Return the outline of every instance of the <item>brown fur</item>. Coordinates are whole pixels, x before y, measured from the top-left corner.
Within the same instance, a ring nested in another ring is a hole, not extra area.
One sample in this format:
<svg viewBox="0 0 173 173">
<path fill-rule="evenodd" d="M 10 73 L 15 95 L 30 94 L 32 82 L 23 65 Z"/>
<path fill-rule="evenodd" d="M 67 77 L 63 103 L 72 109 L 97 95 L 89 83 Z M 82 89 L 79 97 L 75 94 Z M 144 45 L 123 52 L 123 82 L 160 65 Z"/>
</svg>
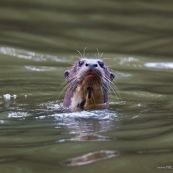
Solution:
<svg viewBox="0 0 173 173">
<path fill-rule="evenodd" d="M 106 66 L 103 66 L 102 61 L 98 59 L 81 59 L 80 61 L 75 63 L 70 70 L 65 72 L 65 76 L 68 80 L 69 86 L 65 95 L 63 103 L 63 106 L 72 110 L 91 109 L 105 108 L 107 104 L 108 100 L 108 89 L 110 81 L 114 79 L 114 74 L 109 72 Z"/>
</svg>

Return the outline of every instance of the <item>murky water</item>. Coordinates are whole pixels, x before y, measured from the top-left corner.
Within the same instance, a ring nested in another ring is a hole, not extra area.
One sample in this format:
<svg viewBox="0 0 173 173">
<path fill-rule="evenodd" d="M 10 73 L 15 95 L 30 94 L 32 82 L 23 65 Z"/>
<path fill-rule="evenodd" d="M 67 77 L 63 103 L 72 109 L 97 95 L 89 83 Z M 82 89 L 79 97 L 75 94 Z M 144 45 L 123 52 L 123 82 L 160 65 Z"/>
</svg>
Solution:
<svg viewBox="0 0 173 173">
<path fill-rule="evenodd" d="M 108 173 L 121 172 L 163 172 L 173 170 L 173 81 L 172 38 L 173 30 L 173 10 L 171 1 L 111 1 L 83 1 L 75 0 L 66 2 L 61 0 L 41 1 L 30 1 L 10 0 L 1 2 L 0 29 L 0 173 L 42 173 L 67 172 L 72 173 L 91 172 Z M 118 96 L 111 89 L 109 97 L 109 109 L 77 112 L 70 112 L 62 109 L 62 102 L 64 94 L 64 88 L 62 84 L 64 80 L 63 73 L 78 59 L 74 56 L 79 56 L 76 50 L 82 51 L 86 47 L 88 56 L 96 57 L 97 52 L 95 48 L 104 53 L 105 62 L 116 75 L 116 85 L 118 89 Z"/>
</svg>

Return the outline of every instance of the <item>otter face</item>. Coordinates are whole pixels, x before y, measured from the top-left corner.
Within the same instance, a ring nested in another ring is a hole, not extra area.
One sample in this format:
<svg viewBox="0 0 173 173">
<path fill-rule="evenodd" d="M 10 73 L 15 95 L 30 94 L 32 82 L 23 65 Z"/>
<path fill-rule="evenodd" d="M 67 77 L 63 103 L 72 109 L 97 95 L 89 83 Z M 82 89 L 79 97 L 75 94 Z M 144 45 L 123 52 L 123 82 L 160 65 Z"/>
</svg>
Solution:
<svg viewBox="0 0 173 173">
<path fill-rule="evenodd" d="M 113 73 L 109 72 L 107 67 L 105 65 L 103 61 L 99 59 L 90 59 L 84 58 L 77 62 L 71 69 L 64 72 L 64 76 L 69 80 L 73 78 L 74 76 L 78 78 L 78 79 L 84 77 L 82 76 L 89 77 L 106 77 L 106 79 L 112 81 L 115 77 L 115 75 Z"/>
<path fill-rule="evenodd" d="M 115 76 L 114 74 L 110 72 L 102 60 L 98 59 L 91 59 L 83 58 L 74 64 L 71 69 L 64 72 L 64 75 L 66 79 L 67 79 L 69 83 L 69 87 L 64 100 L 64 106 L 67 107 L 76 108 L 74 107 L 86 108 L 93 104 L 102 104 L 107 102 L 108 98 L 108 89 L 112 80 L 116 77 Z M 70 97 L 71 98 L 66 98 L 66 97 Z"/>
</svg>

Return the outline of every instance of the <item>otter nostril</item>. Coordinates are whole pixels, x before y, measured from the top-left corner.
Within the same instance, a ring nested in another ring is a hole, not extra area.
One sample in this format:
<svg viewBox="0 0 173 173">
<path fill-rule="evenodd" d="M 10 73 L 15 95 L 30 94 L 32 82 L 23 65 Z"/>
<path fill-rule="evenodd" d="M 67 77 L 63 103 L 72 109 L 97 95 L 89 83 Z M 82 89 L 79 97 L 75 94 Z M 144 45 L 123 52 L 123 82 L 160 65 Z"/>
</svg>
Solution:
<svg viewBox="0 0 173 173">
<path fill-rule="evenodd" d="M 85 66 L 88 66 L 90 68 L 94 68 L 98 66 L 97 64 L 90 64 L 86 63 Z"/>
</svg>

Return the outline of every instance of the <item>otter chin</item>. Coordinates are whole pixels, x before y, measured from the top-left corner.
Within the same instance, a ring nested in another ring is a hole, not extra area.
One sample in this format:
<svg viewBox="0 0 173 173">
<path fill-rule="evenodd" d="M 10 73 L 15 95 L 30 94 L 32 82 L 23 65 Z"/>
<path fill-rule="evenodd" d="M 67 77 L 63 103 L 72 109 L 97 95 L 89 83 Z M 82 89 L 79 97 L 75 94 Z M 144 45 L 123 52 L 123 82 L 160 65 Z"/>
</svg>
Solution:
<svg viewBox="0 0 173 173">
<path fill-rule="evenodd" d="M 75 110 L 82 110 L 107 108 L 108 106 L 108 93 L 109 87 L 112 81 L 115 77 L 114 73 L 111 73 L 102 60 L 98 59 L 92 59 L 84 58 L 82 59 L 81 59 L 72 66 L 71 69 L 64 72 L 64 75 L 68 82 L 68 85 L 66 93 L 64 98 L 63 105 L 66 108 L 68 108 L 74 111 Z"/>
</svg>

